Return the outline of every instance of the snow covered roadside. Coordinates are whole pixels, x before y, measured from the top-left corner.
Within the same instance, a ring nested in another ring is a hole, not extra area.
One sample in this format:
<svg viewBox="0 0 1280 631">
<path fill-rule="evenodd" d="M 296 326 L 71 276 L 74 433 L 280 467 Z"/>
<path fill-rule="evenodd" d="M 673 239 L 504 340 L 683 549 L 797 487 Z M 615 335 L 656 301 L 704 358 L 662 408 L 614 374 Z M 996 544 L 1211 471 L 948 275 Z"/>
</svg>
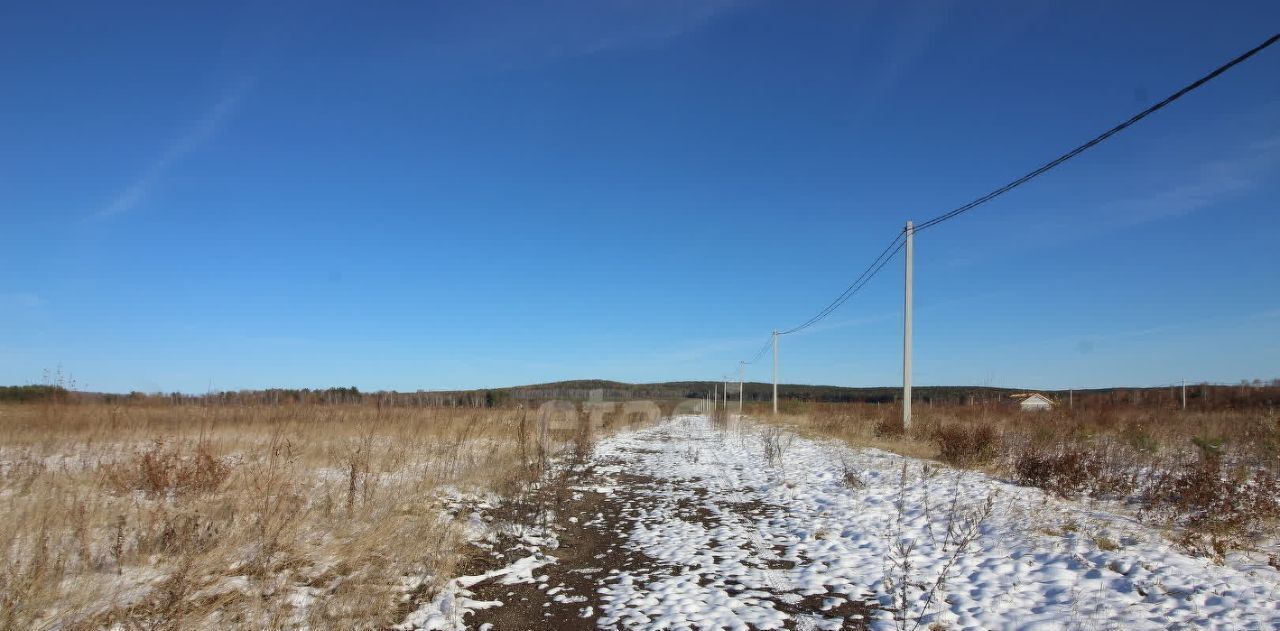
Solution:
<svg viewBox="0 0 1280 631">
<path fill-rule="evenodd" d="M 1225 566 L 1178 552 L 1159 532 L 1127 518 L 967 472 L 874 450 L 857 450 L 835 442 L 809 440 L 741 421 L 719 429 L 705 416 L 683 416 L 654 427 L 602 440 L 593 454 L 595 484 L 618 503 L 615 522 L 600 526 L 644 562 L 624 563 L 599 575 L 593 600 L 582 609 L 601 628 L 682 629 L 758 629 L 926 628 L 937 622 L 947 629 L 1172 628 L 1280 629 L 1280 572 L 1235 556 Z M 413 624 L 404 628 L 457 628 Z"/>
<path fill-rule="evenodd" d="M 431 602 L 425 604 L 408 616 L 396 629 L 414 629 L 428 631 L 446 631 L 466 628 L 465 617 L 475 611 L 504 605 L 501 601 L 491 601 L 477 600 L 468 588 L 480 582 L 496 578 L 501 584 L 508 585 L 535 582 L 533 572 L 546 564 L 554 562 L 554 558 L 535 553 L 527 557 L 522 558 L 503 568 L 475 576 L 460 577 L 449 582 Z"/>
<path fill-rule="evenodd" d="M 502 585 L 533 584 L 538 580 L 534 573 L 544 566 L 556 562 L 556 557 L 544 554 L 543 549 L 553 549 L 559 545 L 554 533 L 544 533 L 539 530 L 522 532 L 515 538 L 516 544 L 514 560 L 499 567 L 476 575 L 456 577 L 446 582 L 430 601 L 423 602 L 393 629 L 404 631 L 459 631 L 470 628 L 467 618 L 479 611 L 504 606 L 502 601 L 480 599 L 470 588 L 487 580 Z M 470 543 L 480 549 L 492 551 L 499 538 L 496 526 L 482 518 L 480 512 L 471 512 L 464 527 L 465 536 Z M 473 496 L 450 489 L 446 503 L 452 507 L 451 512 L 457 512 L 469 508 L 481 510 L 494 508 L 499 500 L 496 496 Z M 410 593 L 420 587 L 421 583 L 405 586 Z"/>
</svg>

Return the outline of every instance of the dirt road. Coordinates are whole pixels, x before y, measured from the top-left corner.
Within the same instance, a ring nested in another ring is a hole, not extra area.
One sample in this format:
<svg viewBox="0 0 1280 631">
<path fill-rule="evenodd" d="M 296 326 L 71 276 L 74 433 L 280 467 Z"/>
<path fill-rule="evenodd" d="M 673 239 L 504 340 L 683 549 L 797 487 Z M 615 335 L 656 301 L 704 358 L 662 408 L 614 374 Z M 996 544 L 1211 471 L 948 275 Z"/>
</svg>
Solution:
<svg viewBox="0 0 1280 631">
<path fill-rule="evenodd" d="M 1263 630 L 1280 624 L 1280 577 L 1273 568 L 1240 562 L 1219 565 L 1175 551 L 1158 532 L 1123 515 L 1057 499 L 984 476 L 877 451 L 800 438 L 787 431 L 738 420 L 719 427 L 705 416 L 685 416 L 602 440 L 557 491 L 544 529 L 526 529 L 478 540 L 487 553 L 444 593 L 405 621 L 404 629 L 915 629 L 1191 628 L 1219 626 Z M 501 507 L 477 511 L 472 520 L 491 527 L 501 522 Z"/>
</svg>

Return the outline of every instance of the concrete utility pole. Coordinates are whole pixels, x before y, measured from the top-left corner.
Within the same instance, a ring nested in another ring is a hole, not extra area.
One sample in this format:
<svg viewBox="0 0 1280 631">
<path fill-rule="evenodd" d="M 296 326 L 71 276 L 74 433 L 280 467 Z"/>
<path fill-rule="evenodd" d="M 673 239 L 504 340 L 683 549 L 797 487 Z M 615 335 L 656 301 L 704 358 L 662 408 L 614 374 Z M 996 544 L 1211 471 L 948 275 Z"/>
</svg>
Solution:
<svg viewBox="0 0 1280 631">
<path fill-rule="evenodd" d="M 1072 389 L 1070 390 L 1069 391 L 1069 409 L 1073 409 L 1073 389 Z"/>
<path fill-rule="evenodd" d="M 719 384 L 715 384 L 713 390 L 713 411 L 715 411 L 719 404 L 720 395 L 719 390 Z"/>
<path fill-rule="evenodd" d="M 742 415 L 743 409 L 743 402 L 745 394 L 744 381 L 745 366 L 746 362 L 744 361 L 739 361 L 739 400 L 738 413 Z"/>
<path fill-rule="evenodd" d="M 772 339 L 773 353 L 773 368 L 772 413 L 775 417 L 778 413 L 778 338 L 779 336 L 778 331 L 774 330 Z"/>
<path fill-rule="evenodd" d="M 1181 398 L 1181 404 L 1182 410 L 1186 410 L 1186 379 L 1182 379 Z"/>
<path fill-rule="evenodd" d="M 726 412 L 728 411 L 727 398 L 728 385 L 729 381 L 727 376 L 724 376 L 723 389 L 722 387 L 723 408 Z"/>
<path fill-rule="evenodd" d="M 907 221 L 905 228 L 906 237 L 905 248 L 905 281 L 904 314 L 903 361 L 903 426 L 905 430 L 910 428 L 911 420 L 911 398 L 912 384 L 911 380 L 912 346 L 912 311 L 913 271 L 913 242 L 914 230 L 912 221 Z"/>
</svg>

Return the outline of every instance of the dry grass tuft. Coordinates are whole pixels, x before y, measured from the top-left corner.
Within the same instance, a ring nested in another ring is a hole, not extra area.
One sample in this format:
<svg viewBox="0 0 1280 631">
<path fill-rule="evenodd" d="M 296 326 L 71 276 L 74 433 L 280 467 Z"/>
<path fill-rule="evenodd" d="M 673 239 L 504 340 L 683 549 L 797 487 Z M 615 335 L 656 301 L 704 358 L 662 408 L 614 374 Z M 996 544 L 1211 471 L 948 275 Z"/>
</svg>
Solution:
<svg viewBox="0 0 1280 631">
<path fill-rule="evenodd" d="M 996 456 L 998 448 L 996 431 L 987 425 L 944 424 L 934 428 L 933 439 L 938 445 L 939 451 L 938 458 L 952 465 L 980 465 L 989 462 Z"/>
<path fill-rule="evenodd" d="M 794 427 L 802 432 L 840 439 L 858 446 L 879 448 L 909 456 L 941 460 L 955 466 L 983 469 L 1067 498 L 1080 497 L 1113 500 L 1136 506 L 1141 518 L 1175 529 L 1175 540 L 1192 552 L 1220 558 L 1229 550 L 1252 548 L 1280 533 L 1280 415 L 1266 404 L 1230 407 L 1239 401 L 1223 397 L 1224 407 L 1184 411 L 1168 407 L 1116 404 L 1098 401 L 1040 413 L 1021 413 L 1016 406 L 995 404 L 919 406 L 909 431 L 902 430 L 900 405 L 788 403 L 791 413 L 773 419 L 762 406 L 749 411 L 757 418 Z"/>
<path fill-rule="evenodd" d="M 1222 559 L 1227 551 L 1261 534 L 1263 529 L 1280 518 L 1280 481 L 1273 475 L 1264 475 L 1239 465 L 1226 472 L 1219 452 L 1205 449 L 1198 460 L 1160 473 L 1144 490 L 1144 499 L 1148 514 L 1183 528 L 1178 542 L 1189 551 Z"/>
<path fill-rule="evenodd" d="M 781 466 L 784 462 L 785 455 L 794 439 L 795 434 L 776 427 L 770 427 L 765 429 L 761 436 L 763 450 L 766 461 L 773 466 Z"/>
<path fill-rule="evenodd" d="M 169 494 L 207 493 L 216 491 L 231 474 L 233 466 L 212 454 L 212 447 L 206 442 L 197 443 L 189 454 L 181 452 L 181 446 L 166 446 L 162 440 L 156 440 L 151 448 L 124 462 L 104 465 L 101 469 L 105 484 L 123 493 L 138 491 L 154 496 Z"/>
<path fill-rule="evenodd" d="M 522 410 L 399 408 L 351 405 L 209 406 L 74 404 L 18 404 L 0 408 L 0 630 L 58 627 L 69 629 L 130 628 L 386 628 L 401 620 L 414 598 L 427 598 L 463 559 L 466 547 L 448 508 L 454 492 L 498 492 L 541 475 L 547 454 L 560 447 L 530 436 Z"/>
</svg>

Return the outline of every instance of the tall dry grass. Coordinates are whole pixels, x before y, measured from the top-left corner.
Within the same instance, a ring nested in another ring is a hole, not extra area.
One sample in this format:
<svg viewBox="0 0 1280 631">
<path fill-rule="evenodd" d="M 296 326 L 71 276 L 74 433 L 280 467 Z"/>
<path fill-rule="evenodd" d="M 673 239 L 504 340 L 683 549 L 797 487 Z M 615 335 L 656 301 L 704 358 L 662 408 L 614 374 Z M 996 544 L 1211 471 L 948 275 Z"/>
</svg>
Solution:
<svg viewBox="0 0 1280 631">
<path fill-rule="evenodd" d="M 771 419 L 808 433 L 921 458 L 938 459 L 954 466 L 979 469 L 1068 498 L 1083 496 L 1126 503 L 1144 519 L 1175 532 L 1175 540 L 1191 552 L 1221 558 L 1228 551 L 1271 541 L 1280 535 L 1280 412 L 1268 407 L 1179 410 L 1159 406 L 1121 405 L 1098 402 L 1041 412 L 1022 412 L 1014 405 L 924 405 L 915 407 L 910 431 L 902 430 L 900 405 L 790 403 L 787 414 Z M 749 411 L 758 418 L 770 420 L 769 410 L 760 405 Z"/>
<path fill-rule="evenodd" d="M 383 408 L 371 406 L 177 406 L 44 403 L 0 406 L 0 629 L 188 628 L 388 628 L 449 575 L 465 553 L 460 528 L 444 510 L 449 488 L 486 492 L 507 487 L 532 471 L 522 410 Z"/>
</svg>

